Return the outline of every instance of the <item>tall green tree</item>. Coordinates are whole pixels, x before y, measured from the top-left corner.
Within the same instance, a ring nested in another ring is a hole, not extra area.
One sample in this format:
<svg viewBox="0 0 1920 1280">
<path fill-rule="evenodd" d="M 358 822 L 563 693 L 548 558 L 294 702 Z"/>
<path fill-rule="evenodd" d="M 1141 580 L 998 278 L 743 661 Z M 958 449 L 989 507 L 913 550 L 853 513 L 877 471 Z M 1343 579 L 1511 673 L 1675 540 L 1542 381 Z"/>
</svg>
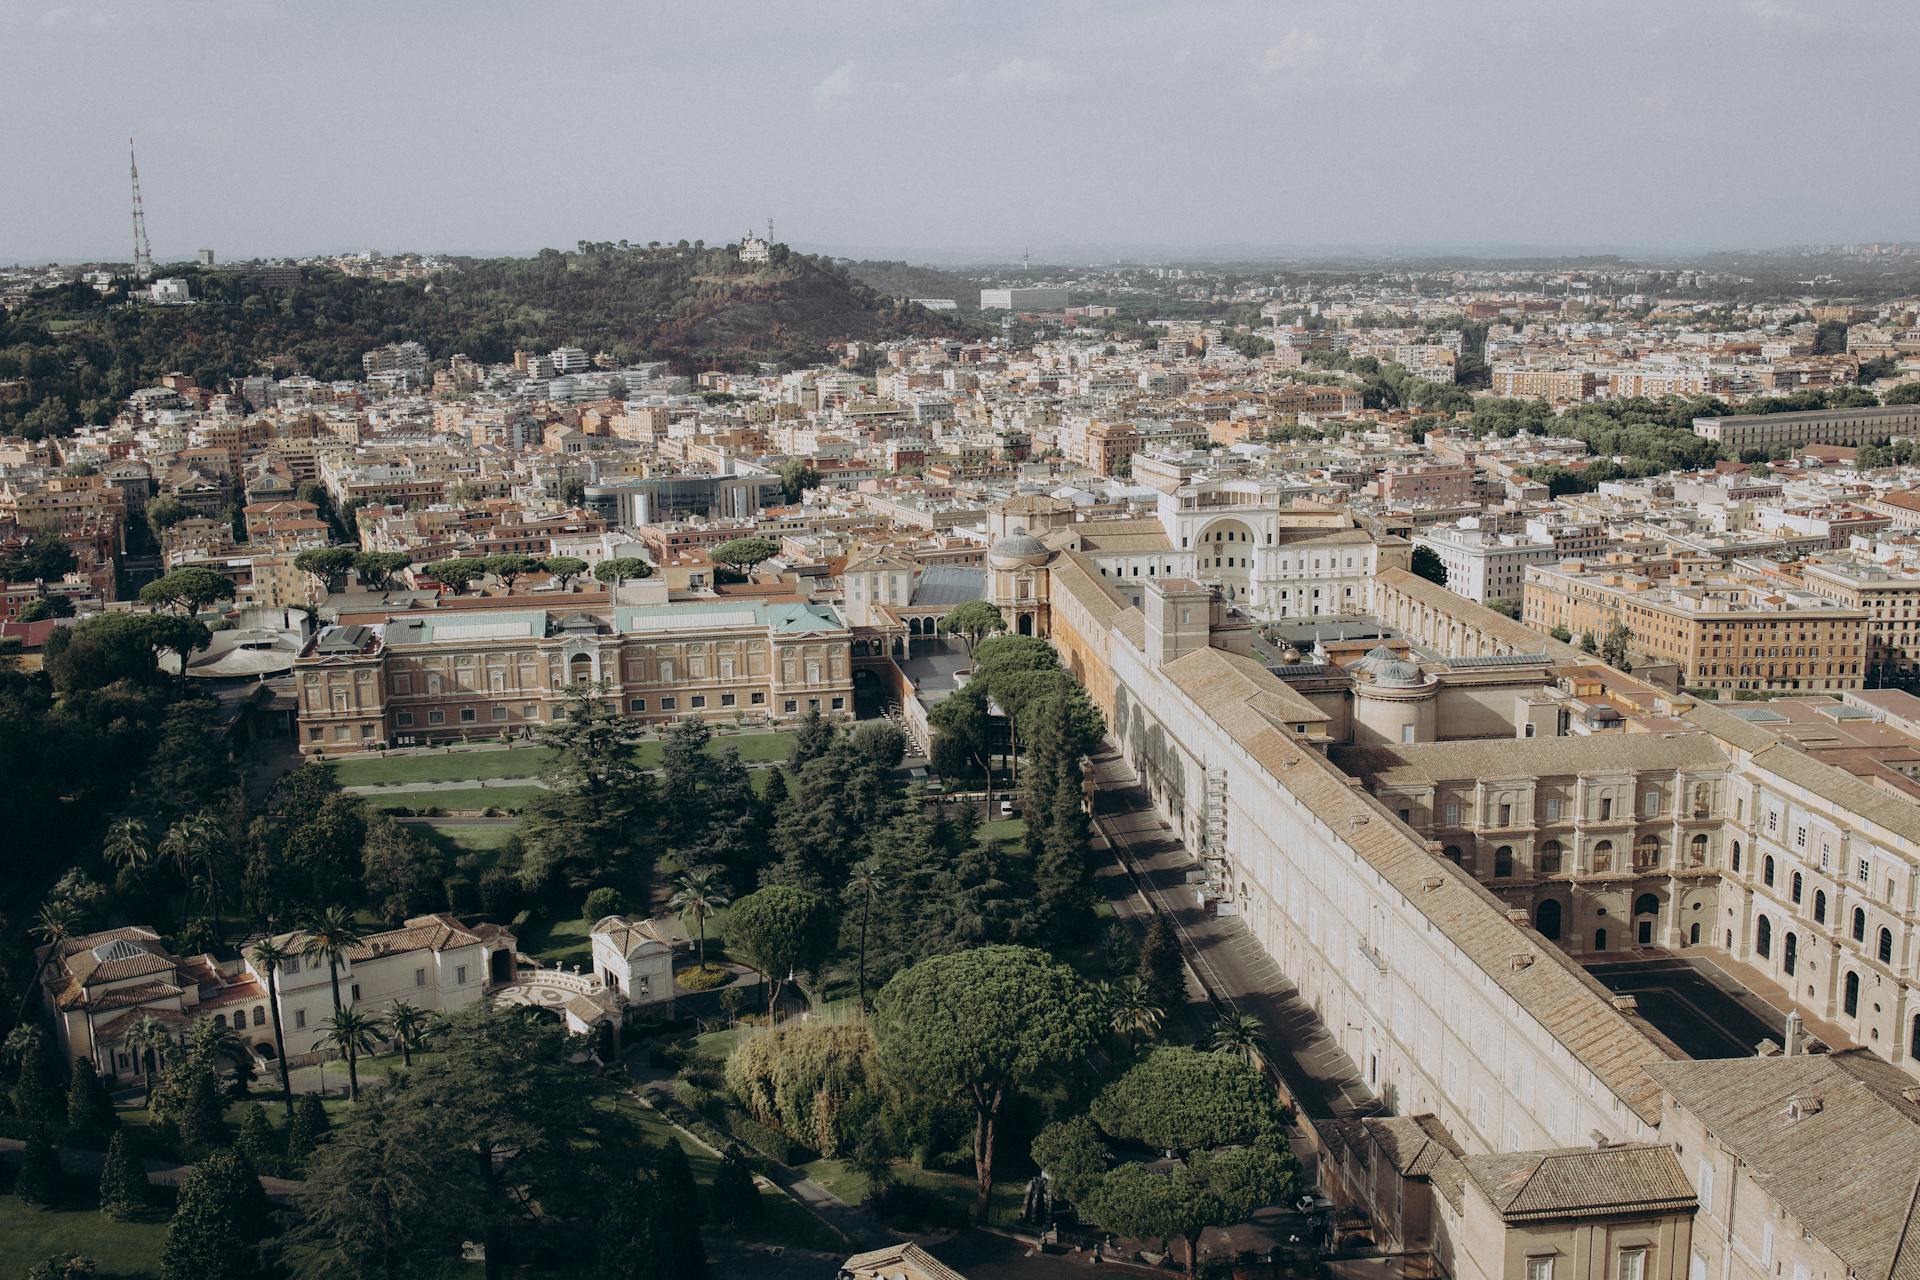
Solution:
<svg viewBox="0 0 1920 1280">
<path fill-rule="evenodd" d="M 230 1151 L 214 1151 L 193 1166 L 182 1183 L 162 1250 L 160 1280 L 252 1280 L 263 1271 L 259 1245 L 270 1224 L 269 1207 L 257 1177 L 240 1155 Z"/>
<path fill-rule="evenodd" d="M 673 896 L 669 899 L 668 908 L 684 919 L 690 916 L 694 921 L 698 939 L 698 964 L 704 970 L 706 966 L 705 935 L 706 925 L 712 915 L 730 905 L 731 900 L 722 877 L 723 869 L 715 863 L 690 868 L 675 880 Z"/>
<path fill-rule="evenodd" d="M 437 1137 L 431 1124 L 399 1091 L 379 1090 L 354 1109 L 352 1119 L 313 1154 L 297 1205 L 299 1220 L 287 1237 L 287 1255 L 294 1275 L 309 1280 L 389 1280 L 440 1275 L 461 1250 L 462 1224 L 469 1214 L 459 1198 L 482 1194 L 469 1165 L 446 1159 L 429 1146 Z"/>
<path fill-rule="evenodd" d="M 303 956 L 316 961 L 324 960 L 328 969 L 333 1009 L 337 1015 L 343 1008 L 339 982 L 339 963 L 365 934 L 351 909 L 344 906 L 330 906 L 311 918 L 303 929 L 300 944 Z"/>
<path fill-rule="evenodd" d="M 995 946 L 929 958 L 893 978 L 879 995 L 874 1026 L 886 1070 L 908 1088 L 967 1102 L 974 1116 L 974 1156 L 978 1188 L 976 1216 L 985 1220 L 991 1191 L 997 1127 L 1009 1099 L 1062 1073 L 1075 1071 L 1100 1038 L 1104 1021 L 1098 996 L 1071 970 L 1031 947 Z"/>
<path fill-rule="evenodd" d="M 299 952 L 270 936 L 264 936 L 243 948 L 257 972 L 265 976 L 277 1067 L 287 1116 L 291 1119 L 294 1108 L 283 1035 L 282 1017 L 278 992 L 278 978 L 281 967 Z"/>
<path fill-rule="evenodd" d="M 102 1213 L 114 1219 L 123 1221 L 135 1218 L 144 1213 L 151 1203 L 151 1187 L 139 1157 L 129 1141 L 125 1131 L 115 1131 L 109 1140 L 102 1167 L 99 1188 L 99 1206 Z"/>
<path fill-rule="evenodd" d="M 1006 619 L 997 607 L 983 599 L 960 604 L 941 617 L 938 626 L 943 633 L 960 637 L 971 655 L 981 640 L 1007 630 Z"/>
<path fill-rule="evenodd" d="M 114 1131 L 118 1123 L 111 1099 L 92 1061 L 85 1056 L 75 1056 L 67 1095 L 66 1120 L 69 1133 L 83 1135 L 94 1140 L 104 1140 Z"/>
<path fill-rule="evenodd" d="M 1444 588 L 1448 584 L 1449 573 L 1439 554 L 1429 547 L 1417 545 L 1412 552 L 1410 568 L 1415 575 Z"/>
<path fill-rule="evenodd" d="M 575 687 L 567 692 L 561 717 L 542 729 L 541 742 L 554 754 L 545 775 L 547 793 L 524 817 L 518 831 L 523 853 L 520 875 L 525 888 L 536 892 L 556 883 L 584 889 L 621 873 L 630 884 L 632 896 L 641 897 L 648 879 L 652 846 L 648 836 L 655 824 L 653 782 L 635 761 L 641 731 L 637 723 L 619 713 L 600 692 Z"/>
<path fill-rule="evenodd" d="M 757 566 L 779 554 L 779 544 L 771 539 L 760 537 L 743 537 L 729 540 L 713 548 L 711 556 L 716 563 L 724 564 L 749 578 Z"/>
<path fill-rule="evenodd" d="M 728 921 L 728 946 L 761 973 L 767 989 L 768 1024 L 775 1022 L 780 994 L 789 978 L 813 971 L 825 960 L 833 945 L 836 925 L 830 902 L 819 894 L 786 885 L 769 885 L 736 901 Z"/>
<path fill-rule="evenodd" d="M 324 1032 L 320 1042 L 337 1050 L 346 1059 L 349 1075 L 349 1100 L 358 1102 L 357 1063 L 359 1056 L 376 1052 L 383 1026 L 377 1017 L 350 1007 L 338 1010 L 323 1022 Z"/>
</svg>

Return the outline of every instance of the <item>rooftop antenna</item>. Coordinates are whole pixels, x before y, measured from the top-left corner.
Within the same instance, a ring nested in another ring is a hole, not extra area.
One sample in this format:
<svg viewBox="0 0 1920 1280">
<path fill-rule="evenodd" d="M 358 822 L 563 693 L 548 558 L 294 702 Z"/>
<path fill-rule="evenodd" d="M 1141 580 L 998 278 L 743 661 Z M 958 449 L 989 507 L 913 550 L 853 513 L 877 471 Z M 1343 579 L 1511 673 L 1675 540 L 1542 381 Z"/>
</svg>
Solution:
<svg viewBox="0 0 1920 1280">
<path fill-rule="evenodd" d="M 1023 246 L 1023 261 L 1022 263 L 1023 273 L 1030 272 L 1030 248 Z"/>
<path fill-rule="evenodd" d="M 768 234 L 767 239 L 769 245 L 775 243 L 774 222 L 770 215 L 767 221 Z"/>
<path fill-rule="evenodd" d="M 152 260 L 144 218 L 138 173 L 133 140 L 130 136 L 129 143 L 132 203 L 132 225 L 134 258 L 133 267 L 135 275 L 142 279 L 150 278 L 153 273 Z"/>
</svg>

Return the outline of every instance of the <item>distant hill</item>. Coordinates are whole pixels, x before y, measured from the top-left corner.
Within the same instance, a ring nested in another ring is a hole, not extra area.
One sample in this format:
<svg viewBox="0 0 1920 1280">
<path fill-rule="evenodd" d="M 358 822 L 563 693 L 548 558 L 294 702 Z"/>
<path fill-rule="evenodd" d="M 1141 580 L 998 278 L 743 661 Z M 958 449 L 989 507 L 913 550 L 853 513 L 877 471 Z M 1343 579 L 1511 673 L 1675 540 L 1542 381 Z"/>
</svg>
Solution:
<svg viewBox="0 0 1920 1280">
<path fill-rule="evenodd" d="M 846 264 L 846 269 L 854 278 L 880 292 L 898 298 L 952 298 L 964 312 L 978 310 L 980 285 L 970 277 L 936 268 L 916 265 L 901 261 L 854 261 Z"/>
<path fill-rule="evenodd" d="M 664 358 L 682 372 L 769 362 L 791 367 L 830 359 L 844 341 L 971 334 L 964 321 L 904 303 L 855 279 L 838 264 L 776 247 L 768 264 L 742 264 L 730 248 L 650 248 L 587 244 L 572 252 L 546 250 L 532 258 L 467 259 L 427 282 L 386 283 L 308 269 L 294 288 L 270 288 L 245 272 L 166 267 L 162 272 L 187 278 L 195 304 L 161 308 L 76 286 L 40 292 L 12 312 L 0 311 L 0 381 L 26 379 L 26 395 L 0 404 L 0 433 L 61 434 L 80 421 L 104 421 L 127 395 L 170 371 L 184 371 L 211 387 L 265 369 L 326 379 L 359 378 L 363 352 L 392 341 L 418 340 L 439 360 L 461 352 L 481 362 L 505 362 L 517 348 L 544 352 L 562 344 L 609 352 L 623 362 Z"/>
</svg>

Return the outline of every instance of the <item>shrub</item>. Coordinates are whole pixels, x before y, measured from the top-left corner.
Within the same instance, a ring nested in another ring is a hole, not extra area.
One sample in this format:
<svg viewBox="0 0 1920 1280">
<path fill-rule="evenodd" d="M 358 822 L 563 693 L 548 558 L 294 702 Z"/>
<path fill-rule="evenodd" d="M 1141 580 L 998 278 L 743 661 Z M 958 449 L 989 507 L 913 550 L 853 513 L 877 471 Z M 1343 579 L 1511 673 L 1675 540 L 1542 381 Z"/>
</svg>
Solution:
<svg viewBox="0 0 1920 1280">
<path fill-rule="evenodd" d="M 780 1128 L 789 1136 L 831 1157 L 846 1152 L 858 1138 L 856 1119 L 867 1111 L 876 1080 L 875 1044 L 865 1024 L 835 1025 L 791 1024 L 743 1040 L 728 1059 L 726 1083 L 754 1121 Z"/>
<path fill-rule="evenodd" d="M 760 1124 L 744 1113 L 728 1107 L 723 1113 L 722 1126 L 728 1135 L 765 1158 L 776 1163 L 788 1165 L 804 1162 L 811 1153 L 807 1147 L 779 1131 Z"/>
<path fill-rule="evenodd" d="M 678 984 L 689 991 L 702 992 L 724 985 L 732 979 L 734 972 L 721 965 L 709 964 L 704 966 L 694 965 L 678 970 L 675 976 Z"/>
<path fill-rule="evenodd" d="M 76 1253 L 68 1252 L 49 1256 L 44 1260 L 30 1266 L 25 1273 L 26 1280 L 88 1280 L 97 1274 L 97 1263 L 92 1257 Z"/>
<path fill-rule="evenodd" d="M 491 916 L 497 919 L 512 917 L 521 910 L 523 898 L 519 881 L 513 873 L 503 867 L 495 866 L 483 872 L 479 881 L 479 898 L 482 908 Z"/>
<path fill-rule="evenodd" d="M 445 883 L 448 910 L 455 915 L 472 913 L 482 905 L 484 899 L 472 880 L 464 876 L 454 875 L 446 878 Z"/>
<path fill-rule="evenodd" d="M 591 890 L 586 896 L 583 906 L 583 917 L 589 924 L 607 916 L 620 914 L 621 908 L 621 897 L 617 890 L 610 887 L 602 886 Z"/>
</svg>

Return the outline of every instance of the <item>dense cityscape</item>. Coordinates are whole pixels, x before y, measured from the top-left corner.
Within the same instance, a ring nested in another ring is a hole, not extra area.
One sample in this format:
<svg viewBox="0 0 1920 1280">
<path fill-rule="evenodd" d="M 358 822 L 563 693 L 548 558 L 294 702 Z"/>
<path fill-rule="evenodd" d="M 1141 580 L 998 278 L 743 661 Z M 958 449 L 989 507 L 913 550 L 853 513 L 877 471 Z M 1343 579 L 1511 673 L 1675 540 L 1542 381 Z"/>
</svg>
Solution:
<svg viewBox="0 0 1920 1280">
<path fill-rule="evenodd" d="M 51 250 L 0 262 L 0 979 L 0 1278 L 1041 1280 L 1099 1273 L 1279 1280 L 1905 1280 L 1920 1218 L 1920 241 L 1849 238 L 1862 223 L 1834 208 L 1831 241 L 1707 249 L 1282 248 L 1150 250 L 1144 223 L 1075 223 L 1038 250 L 859 250 L 882 236 L 816 225 L 796 244 L 765 216 L 624 217 L 631 238 L 484 254 L 470 229 L 418 247 L 153 250 L 142 179 L 175 197 L 150 215 L 180 245 L 179 149 L 93 125 L 72 166 L 111 166 L 131 203 L 131 252 L 83 253 L 36 221 Z M 794 109 L 841 113 L 918 94 L 1077 95 L 1087 77 L 1035 53 L 917 85 L 836 51 Z M 1416 64 L 1299 26 L 1261 39 L 1250 74 L 1311 80 L 1334 58 L 1368 92 L 1411 104 Z M 1813 15 L 1781 3 L 1740 7 L 1768 35 L 1817 31 Z M 20 28 L 64 40 L 65 9 Z"/>
</svg>

